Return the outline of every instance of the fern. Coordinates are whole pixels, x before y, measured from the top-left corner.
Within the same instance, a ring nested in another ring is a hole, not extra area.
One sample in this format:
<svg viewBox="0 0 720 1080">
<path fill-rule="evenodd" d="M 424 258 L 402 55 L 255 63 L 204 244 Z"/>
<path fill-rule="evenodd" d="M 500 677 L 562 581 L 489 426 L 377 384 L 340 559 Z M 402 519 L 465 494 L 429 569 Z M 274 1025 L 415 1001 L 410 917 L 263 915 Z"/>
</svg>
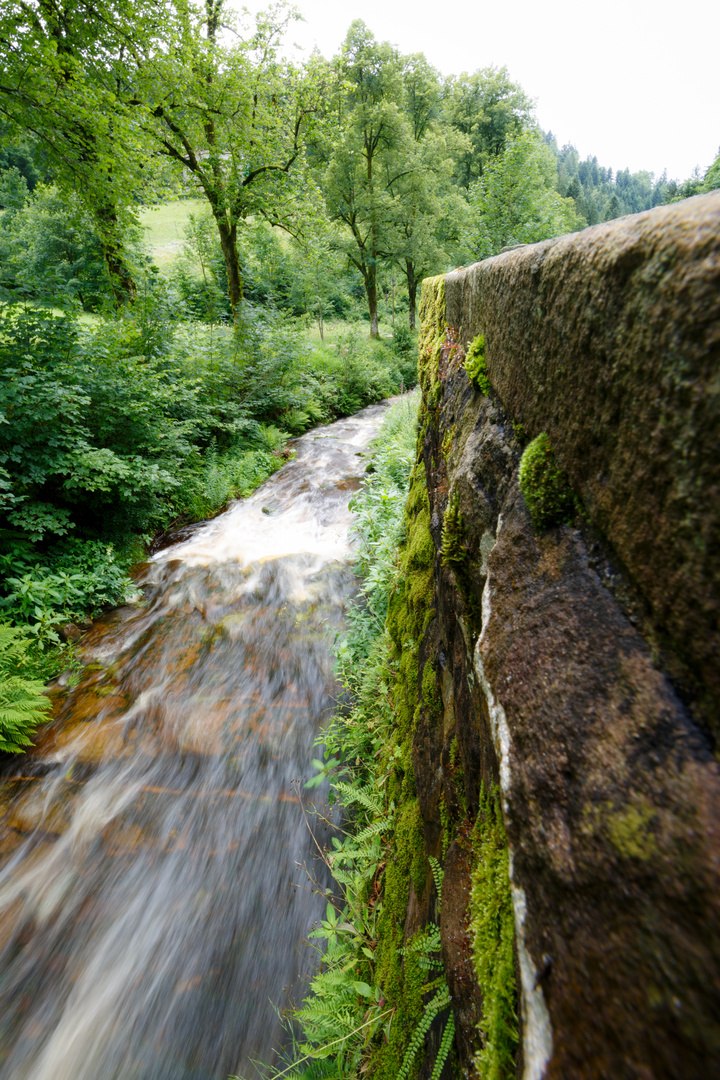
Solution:
<svg viewBox="0 0 720 1080">
<path fill-rule="evenodd" d="M 350 805 L 354 802 L 358 803 L 371 813 L 379 817 L 386 813 L 382 804 L 381 796 L 375 795 L 369 787 L 354 785 L 344 781 L 335 781 L 334 786 L 335 790 L 344 798 L 345 806 Z"/>
<path fill-rule="evenodd" d="M 430 1080 L 439 1080 L 442 1070 L 451 1050 L 455 1031 L 454 1016 L 451 1010 L 446 1024 Z"/>
<path fill-rule="evenodd" d="M 439 918 L 441 907 L 442 883 L 443 883 L 444 871 L 437 859 L 432 856 L 428 856 L 428 861 L 430 865 L 436 889 L 438 899 L 437 910 Z"/>
<path fill-rule="evenodd" d="M 426 1004 L 422 1018 L 414 1030 L 399 1072 L 395 1080 L 406 1080 L 415 1057 L 423 1042 L 435 1018 L 446 1008 L 450 1007 L 450 996 L 448 988 L 446 986 Z"/>
<path fill-rule="evenodd" d="M 22 672 L 26 663 L 30 642 L 20 629 L 0 624 L 0 751 L 8 753 L 20 753 L 32 743 L 30 736 L 39 724 L 47 719 L 47 714 L 51 706 L 49 700 L 43 695 L 44 685 L 40 680 L 26 677 Z"/>
<path fill-rule="evenodd" d="M 425 971 L 442 970 L 442 965 L 437 955 L 441 948 L 440 927 L 431 921 L 409 944 L 400 949 L 401 955 L 414 954 L 417 958 L 419 967 Z M 432 986 L 427 986 L 425 990 L 430 990 Z"/>
</svg>

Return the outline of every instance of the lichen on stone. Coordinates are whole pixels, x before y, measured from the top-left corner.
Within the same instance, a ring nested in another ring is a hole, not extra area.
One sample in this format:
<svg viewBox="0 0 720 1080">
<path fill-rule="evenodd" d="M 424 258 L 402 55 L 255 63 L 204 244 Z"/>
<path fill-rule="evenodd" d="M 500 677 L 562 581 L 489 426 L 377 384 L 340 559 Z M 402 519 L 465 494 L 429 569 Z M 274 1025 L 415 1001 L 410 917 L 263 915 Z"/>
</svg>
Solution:
<svg viewBox="0 0 720 1080">
<path fill-rule="evenodd" d="M 607 814 L 606 827 L 611 842 L 617 853 L 623 857 L 646 861 L 654 856 L 658 849 L 656 840 L 650 825 L 656 816 L 655 808 L 650 803 L 642 803 L 638 805 L 633 805 Z"/>
<path fill-rule="evenodd" d="M 529 510 L 536 531 L 542 531 L 554 525 L 568 524 L 572 521 L 575 510 L 575 497 L 564 473 L 559 465 L 547 434 L 542 432 L 527 446 L 521 458 L 519 470 L 519 486 Z"/>
</svg>

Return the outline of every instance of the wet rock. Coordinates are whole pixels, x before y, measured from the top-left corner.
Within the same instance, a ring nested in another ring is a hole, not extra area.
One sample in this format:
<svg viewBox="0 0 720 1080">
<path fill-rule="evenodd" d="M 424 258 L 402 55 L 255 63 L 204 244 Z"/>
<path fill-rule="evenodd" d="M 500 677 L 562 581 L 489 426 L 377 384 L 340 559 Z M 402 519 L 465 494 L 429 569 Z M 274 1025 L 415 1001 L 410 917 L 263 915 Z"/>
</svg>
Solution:
<svg viewBox="0 0 720 1080">
<path fill-rule="evenodd" d="M 490 557 L 483 629 L 476 651 L 476 669 L 494 704 L 494 741 L 499 756 L 516 900 L 526 907 L 519 943 L 545 1004 L 552 1051 L 546 1072 L 547 1077 L 704 1077 L 708 1061 L 720 1056 L 720 770 L 708 743 L 679 700 L 668 679 L 654 668 L 649 648 L 589 566 L 580 534 L 565 528 L 537 538 L 520 494 L 512 493 L 505 504 L 496 545 Z"/>
<path fill-rule="evenodd" d="M 69 623 L 62 626 L 61 630 L 61 634 L 64 640 L 69 643 L 77 643 L 83 636 L 84 630 L 79 627 L 76 623 Z"/>
<path fill-rule="evenodd" d="M 648 609 L 643 629 L 698 720 L 720 739 L 720 454 L 720 191 L 494 257 L 446 278 L 447 318 L 465 345 L 483 331 L 488 378 L 512 421 L 522 424 L 529 439 L 545 431 L 584 507 Z"/>
<path fill-rule="evenodd" d="M 475 978 L 470 950 L 469 917 L 469 903 L 471 887 L 471 845 L 468 837 L 462 837 L 451 844 L 446 854 L 443 881 L 441 917 L 442 957 L 456 1021 L 459 1053 L 462 1061 L 468 1063 L 468 1076 L 477 1076 L 476 1070 L 469 1065 L 480 1046 L 478 1027 L 482 1013 L 482 1002 Z"/>
<path fill-rule="evenodd" d="M 423 445 L 435 553 L 433 621 L 420 645 L 420 674 L 431 663 L 441 696 L 440 716 L 434 715 L 426 693 L 412 751 L 428 855 L 453 831 L 446 853 L 441 931 L 445 973 L 453 998 L 459 1066 L 470 1076 L 482 1003 L 470 960 L 464 885 L 473 874 L 473 850 L 462 842 L 476 823 L 478 791 L 499 783 L 509 849 L 515 922 L 520 1045 L 515 1062 L 518 1077 L 661 1080 L 706 1078 L 720 1055 L 720 769 L 716 752 L 720 707 L 720 477 L 720 198 L 719 193 L 511 252 L 444 279 L 449 330 L 436 367 L 424 380 L 426 426 Z M 574 525 L 535 531 L 516 481 L 523 444 L 545 431 L 585 510 Z M 461 349 L 483 331 L 491 396 L 473 388 L 463 368 Z M 425 317 L 439 343 L 442 320 L 434 309 Z M 437 281 L 427 283 L 427 296 L 443 296 Z"/>
</svg>

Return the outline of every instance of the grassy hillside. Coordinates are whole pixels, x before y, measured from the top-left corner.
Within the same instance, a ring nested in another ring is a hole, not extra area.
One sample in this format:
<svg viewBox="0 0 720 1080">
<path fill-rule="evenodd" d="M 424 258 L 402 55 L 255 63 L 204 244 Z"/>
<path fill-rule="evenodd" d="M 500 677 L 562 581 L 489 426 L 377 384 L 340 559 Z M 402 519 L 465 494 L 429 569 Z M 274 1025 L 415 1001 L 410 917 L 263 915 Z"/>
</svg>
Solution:
<svg viewBox="0 0 720 1080">
<path fill-rule="evenodd" d="M 154 262 L 161 269 L 168 269 L 181 253 L 184 241 L 184 228 L 190 213 L 199 210 L 203 205 L 203 201 L 196 199 L 184 199 L 144 208 L 140 214 L 141 225 L 146 229 L 148 246 Z"/>
</svg>

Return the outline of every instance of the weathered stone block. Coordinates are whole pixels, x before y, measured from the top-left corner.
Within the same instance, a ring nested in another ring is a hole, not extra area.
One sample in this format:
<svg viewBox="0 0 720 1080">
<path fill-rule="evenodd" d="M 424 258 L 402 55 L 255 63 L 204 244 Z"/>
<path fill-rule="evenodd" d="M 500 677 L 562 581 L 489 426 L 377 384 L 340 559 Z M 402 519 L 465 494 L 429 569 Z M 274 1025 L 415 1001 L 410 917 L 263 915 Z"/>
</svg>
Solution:
<svg viewBox="0 0 720 1080">
<path fill-rule="evenodd" d="M 641 598 L 646 633 L 698 720 L 720 738 L 720 191 L 591 228 L 579 233 L 508 252 L 445 278 L 447 322 L 459 330 L 462 345 L 484 332 L 487 373 L 511 420 L 522 423 L 529 437 L 546 432 L 582 504 Z"/>
<path fill-rule="evenodd" d="M 430 662 L 438 649 L 443 729 L 458 747 L 452 767 L 445 747 L 441 759 L 446 804 L 461 837 L 477 816 L 477 791 L 499 779 L 511 861 L 522 1040 L 516 1067 L 525 1080 L 706 1079 L 720 1057 L 720 631 L 720 202 L 720 192 L 499 256 L 445 278 L 446 317 L 451 328 L 437 372 L 426 372 L 424 454 L 435 556 L 435 623 L 421 653 Z M 572 525 L 536 531 L 518 487 L 519 441 L 546 432 L 584 510 Z M 460 1059 L 471 1072 L 473 1012 L 482 1000 L 461 978 L 467 914 L 461 899 L 460 848 L 447 850 L 447 890 L 458 894 L 443 916 L 443 952 L 455 1011 Z M 484 334 L 490 397 L 471 385 L 462 363 L 462 349 L 480 333 Z M 429 748 L 421 768 L 417 744 L 415 770 L 419 800 L 429 818 L 436 812 L 420 790 L 439 754 Z M 456 800 L 461 776 L 466 810 Z M 433 308 L 433 340 L 440 333 Z"/>
</svg>

